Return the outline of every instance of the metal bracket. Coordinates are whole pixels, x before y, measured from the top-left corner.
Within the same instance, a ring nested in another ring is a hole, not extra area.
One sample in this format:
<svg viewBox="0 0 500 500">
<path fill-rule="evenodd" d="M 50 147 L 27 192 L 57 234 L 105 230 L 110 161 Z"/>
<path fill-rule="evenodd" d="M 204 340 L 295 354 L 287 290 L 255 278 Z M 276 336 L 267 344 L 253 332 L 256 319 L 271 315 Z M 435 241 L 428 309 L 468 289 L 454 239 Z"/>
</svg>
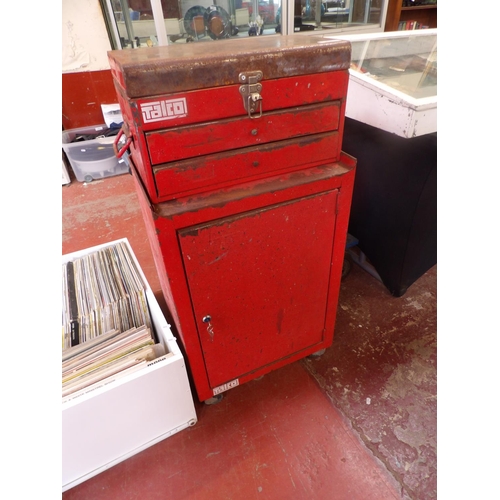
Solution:
<svg viewBox="0 0 500 500">
<path fill-rule="evenodd" d="M 262 80 L 263 75 L 261 71 L 252 71 L 254 72 L 239 73 L 239 80 L 242 85 L 238 88 L 243 98 L 243 105 L 250 119 L 259 118 L 262 116 L 262 97 L 260 93 L 262 89 L 262 84 L 258 82 Z"/>
</svg>

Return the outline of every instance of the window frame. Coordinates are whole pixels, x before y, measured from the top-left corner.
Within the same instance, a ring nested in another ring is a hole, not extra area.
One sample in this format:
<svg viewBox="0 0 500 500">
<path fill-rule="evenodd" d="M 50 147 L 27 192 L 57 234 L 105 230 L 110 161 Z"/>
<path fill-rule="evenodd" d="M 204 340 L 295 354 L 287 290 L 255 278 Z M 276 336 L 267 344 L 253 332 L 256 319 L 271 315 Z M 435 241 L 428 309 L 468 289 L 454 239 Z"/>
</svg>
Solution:
<svg viewBox="0 0 500 500">
<path fill-rule="evenodd" d="M 302 36 L 328 35 L 347 34 L 363 34 L 383 32 L 386 20 L 389 0 L 380 0 L 382 5 L 381 12 L 380 23 L 362 24 L 343 24 L 338 27 L 323 27 L 320 15 L 320 25 L 314 29 L 309 31 L 296 31 L 294 24 L 294 17 L 288 13 L 295 11 L 295 0 L 282 0 L 280 5 L 281 9 L 281 20 L 286 19 L 285 23 L 281 22 L 281 32 L 274 34 L 267 34 L 264 36 L 278 36 L 290 34 L 296 34 Z M 132 47 L 123 47 L 118 29 L 117 24 L 112 5 L 112 1 L 119 2 L 122 7 L 122 11 L 128 9 L 128 0 L 99 0 L 102 8 L 111 44 L 113 49 L 135 48 L 137 45 L 135 37 L 131 37 L 131 43 Z M 163 21 L 163 12 L 161 0 L 149 0 L 152 9 L 156 32 L 157 45 L 168 45 L 172 43 L 170 40 Z M 373 0 L 365 0 L 365 5 L 364 16 L 365 20 L 369 17 L 370 7 Z M 124 19 L 126 29 L 130 36 L 129 28 L 132 24 L 129 18 Z M 363 0 L 349 0 L 354 6 L 354 2 Z M 350 20 L 352 17 L 352 9 L 348 16 Z"/>
</svg>

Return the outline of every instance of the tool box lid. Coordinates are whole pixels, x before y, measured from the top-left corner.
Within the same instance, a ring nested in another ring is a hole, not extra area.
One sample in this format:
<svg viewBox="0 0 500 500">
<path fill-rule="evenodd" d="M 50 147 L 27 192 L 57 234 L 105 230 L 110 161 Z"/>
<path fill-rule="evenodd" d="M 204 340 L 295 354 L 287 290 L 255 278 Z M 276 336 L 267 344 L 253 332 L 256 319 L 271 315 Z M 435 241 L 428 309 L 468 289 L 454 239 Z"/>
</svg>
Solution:
<svg viewBox="0 0 500 500">
<path fill-rule="evenodd" d="M 284 35 L 280 36 L 263 36 L 205 42 L 109 51 L 108 56 L 113 76 L 128 98 L 138 98 L 241 83 L 239 79 L 239 73 L 260 70 L 265 80 L 308 74 L 345 70 L 349 68 L 351 56 L 351 46 L 349 41 L 326 39 L 320 36 Z"/>
</svg>

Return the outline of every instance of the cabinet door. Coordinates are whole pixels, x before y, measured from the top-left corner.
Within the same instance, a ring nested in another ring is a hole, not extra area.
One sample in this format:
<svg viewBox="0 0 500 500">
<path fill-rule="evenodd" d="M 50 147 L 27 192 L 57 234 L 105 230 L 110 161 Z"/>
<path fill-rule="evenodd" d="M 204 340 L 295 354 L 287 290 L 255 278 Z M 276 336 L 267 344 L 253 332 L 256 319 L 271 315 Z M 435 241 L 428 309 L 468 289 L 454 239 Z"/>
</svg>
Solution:
<svg viewBox="0 0 500 500">
<path fill-rule="evenodd" d="M 210 385 L 215 387 L 322 342 L 324 338 L 337 204 L 337 189 L 190 227 L 179 231 L 179 239 L 196 323 Z"/>
</svg>

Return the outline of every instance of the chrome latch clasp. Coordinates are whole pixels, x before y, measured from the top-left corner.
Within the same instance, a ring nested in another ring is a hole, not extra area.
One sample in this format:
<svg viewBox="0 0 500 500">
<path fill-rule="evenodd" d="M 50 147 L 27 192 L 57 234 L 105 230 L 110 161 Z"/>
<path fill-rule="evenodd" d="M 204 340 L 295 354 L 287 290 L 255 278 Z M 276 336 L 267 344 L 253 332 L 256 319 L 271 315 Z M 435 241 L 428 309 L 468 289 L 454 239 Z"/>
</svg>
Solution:
<svg viewBox="0 0 500 500">
<path fill-rule="evenodd" d="M 239 80 L 242 85 L 238 88 L 243 98 L 243 105 L 248 114 L 249 118 L 253 119 L 262 117 L 262 97 L 260 93 L 262 89 L 262 84 L 258 82 L 262 80 L 263 75 L 261 71 L 253 71 L 255 72 L 239 73 Z"/>
</svg>

